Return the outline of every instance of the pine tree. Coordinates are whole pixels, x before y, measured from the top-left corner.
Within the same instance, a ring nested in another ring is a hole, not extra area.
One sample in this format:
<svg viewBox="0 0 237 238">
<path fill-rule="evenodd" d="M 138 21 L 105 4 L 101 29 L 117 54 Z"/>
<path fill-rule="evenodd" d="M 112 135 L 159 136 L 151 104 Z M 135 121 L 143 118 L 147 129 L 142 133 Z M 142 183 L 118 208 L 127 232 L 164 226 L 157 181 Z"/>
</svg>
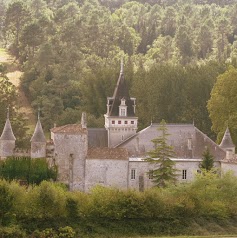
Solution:
<svg viewBox="0 0 237 238">
<path fill-rule="evenodd" d="M 202 159 L 202 163 L 201 161 L 200 166 L 201 169 L 206 169 L 204 170 L 209 171 L 213 168 L 214 164 L 214 158 L 211 154 L 209 148 L 205 148 L 207 149 L 203 152 L 202 157 L 203 155 Z"/>
<path fill-rule="evenodd" d="M 174 168 L 175 162 L 170 159 L 175 157 L 175 153 L 172 146 L 168 145 L 167 142 L 167 138 L 168 136 L 166 124 L 164 120 L 162 120 L 158 129 L 161 133 L 161 135 L 151 141 L 155 144 L 155 149 L 149 152 L 148 153 L 149 157 L 145 160 L 155 165 L 154 167 L 156 167 L 151 171 L 147 173 L 153 176 L 153 181 L 157 187 L 166 187 L 168 184 L 177 182 L 176 181 L 176 175 L 177 169 Z"/>
</svg>

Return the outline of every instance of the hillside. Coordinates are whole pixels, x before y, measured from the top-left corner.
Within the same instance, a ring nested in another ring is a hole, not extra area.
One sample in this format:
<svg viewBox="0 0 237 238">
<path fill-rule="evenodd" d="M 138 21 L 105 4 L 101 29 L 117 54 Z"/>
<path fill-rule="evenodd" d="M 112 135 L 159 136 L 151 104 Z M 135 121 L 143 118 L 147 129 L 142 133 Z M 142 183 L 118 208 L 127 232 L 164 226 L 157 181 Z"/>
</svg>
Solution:
<svg viewBox="0 0 237 238">
<path fill-rule="evenodd" d="M 130 92 L 130 96 L 137 99 L 136 114 L 139 119 L 139 129 L 143 129 L 150 124 L 150 121 L 159 122 L 163 119 L 168 123 L 190 123 L 194 121 L 196 127 L 215 140 L 222 137 L 228 123 L 237 145 L 235 106 L 229 105 L 231 112 L 225 113 L 226 106 L 221 109 L 222 116 L 212 116 L 215 105 L 207 107 L 214 86 L 219 76 L 225 72 L 230 65 L 236 68 L 237 64 L 237 5 L 235 0 L 156 0 L 142 1 L 118 0 L 114 1 L 108 0 L 99 1 L 69 0 L 25 1 L 1 0 L 2 6 L 0 20 L 0 43 L 7 45 L 12 54 L 17 58 L 23 71 L 21 83 L 28 100 L 36 112 L 39 105 L 41 109 L 41 121 L 45 130 L 52 128 L 54 124 L 60 125 L 76 123 L 80 120 L 81 111 L 86 111 L 88 116 L 88 127 L 103 127 L 103 116 L 106 110 L 106 98 L 112 95 L 120 70 L 120 59 L 124 58 L 124 68 L 125 76 Z M 218 100 L 214 103 L 218 107 Z M 225 100 L 231 102 L 237 100 Z"/>
<path fill-rule="evenodd" d="M 0 65 L 1 63 L 7 67 L 6 70 L 7 71 L 6 75 L 11 83 L 16 86 L 18 95 L 18 101 L 19 111 L 23 113 L 24 113 L 26 118 L 29 123 L 29 129 L 33 129 L 36 122 L 32 107 L 31 106 L 23 90 L 22 89 L 20 82 L 20 77 L 21 77 L 23 73 L 19 68 L 18 62 L 13 59 L 15 58 L 11 56 L 7 51 L 7 50 L 1 48 L 0 51 Z"/>
</svg>

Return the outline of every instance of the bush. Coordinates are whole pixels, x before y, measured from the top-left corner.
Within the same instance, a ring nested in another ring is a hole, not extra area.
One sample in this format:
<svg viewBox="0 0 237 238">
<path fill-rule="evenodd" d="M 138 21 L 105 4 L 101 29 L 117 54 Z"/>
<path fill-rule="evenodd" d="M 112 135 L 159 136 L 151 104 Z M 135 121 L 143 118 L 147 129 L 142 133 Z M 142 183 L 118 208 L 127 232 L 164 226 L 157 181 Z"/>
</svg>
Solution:
<svg viewBox="0 0 237 238">
<path fill-rule="evenodd" d="M 11 227 L 0 227 L 0 238 L 25 238 L 26 236 L 26 234 L 24 230 L 22 230 L 17 226 L 13 226 Z"/>
<path fill-rule="evenodd" d="M 6 220 L 8 224 L 9 218 L 10 216 L 11 218 L 13 205 L 14 201 L 14 198 L 9 188 L 9 184 L 6 181 L 2 180 L 4 181 L 0 181 L 0 225 L 7 225 L 6 222 Z"/>
<path fill-rule="evenodd" d="M 57 235 L 61 238 L 74 238 L 76 234 L 72 227 L 67 226 L 65 227 L 60 227 L 59 230 L 59 235 Z"/>
<path fill-rule="evenodd" d="M 37 238 L 74 238 L 76 234 L 72 227 L 67 226 L 65 227 L 60 227 L 57 231 L 51 228 L 47 228 L 41 231 L 37 230 L 36 229 L 32 235 L 32 237 Z"/>
<path fill-rule="evenodd" d="M 49 167 L 47 160 L 44 158 L 40 158 L 32 159 L 29 157 L 10 157 L 0 162 L 0 177 L 10 181 L 15 180 L 23 180 L 27 181 L 28 184 L 39 184 L 44 180 L 51 180 L 51 179 L 55 181 L 57 177 L 57 168 L 55 167 Z"/>
<path fill-rule="evenodd" d="M 66 202 L 65 193 L 64 189 L 60 186 L 57 186 L 57 184 L 51 182 L 43 181 L 39 186 L 35 186 L 32 190 L 28 192 L 29 206 L 28 214 L 33 218 L 56 219 L 58 219 L 66 216 Z"/>
</svg>

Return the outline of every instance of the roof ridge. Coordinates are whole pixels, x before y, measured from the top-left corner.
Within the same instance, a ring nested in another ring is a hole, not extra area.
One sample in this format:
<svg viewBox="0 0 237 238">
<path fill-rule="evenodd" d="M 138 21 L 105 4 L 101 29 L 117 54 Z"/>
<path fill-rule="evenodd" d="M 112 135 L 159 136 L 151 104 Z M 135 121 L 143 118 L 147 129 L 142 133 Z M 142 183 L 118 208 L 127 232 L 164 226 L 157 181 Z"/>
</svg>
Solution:
<svg viewBox="0 0 237 238">
<path fill-rule="evenodd" d="M 138 135 L 146 130 L 152 126 L 150 124 L 149 126 L 140 131 L 129 137 L 123 141 L 118 144 L 114 147 L 112 148 L 116 148 L 120 146 L 124 143 L 125 143 L 131 139 Z"/>
<path fill-rule="evenodd" d="M 211 142 L 213 144 L 219 148 L 224 152 L 226 151 L 222 150 L 224 149 L 219 146 L 221 145 L 219 145 L 215 142 L 208 136 L 200 130 L 195 126 L 194 125 L 195 129 L 196 130 L 204 136 L 205 136 L 205 138 Z"/>
</svg>

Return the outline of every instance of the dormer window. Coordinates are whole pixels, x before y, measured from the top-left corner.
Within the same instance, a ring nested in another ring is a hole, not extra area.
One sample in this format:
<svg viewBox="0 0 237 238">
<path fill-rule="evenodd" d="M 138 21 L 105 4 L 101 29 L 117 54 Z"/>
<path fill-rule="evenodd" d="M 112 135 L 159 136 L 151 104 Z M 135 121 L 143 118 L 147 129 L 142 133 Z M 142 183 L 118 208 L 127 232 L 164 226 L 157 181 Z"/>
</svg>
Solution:
<svg viewBox="0 0 237 238">
<path fill-rule="evenodd" d="M 121 103 L 119 107 L 119 116 L 121 116 L 126 117 L 127 115 L 127 110 L 126 101 L 123 97 L 121 100 Z"/>
<path fill-rule="evenodd" d="M 120 116 L 126 116 L 126 109 L 122 108 L 120 110 Z"/>
</svg>

